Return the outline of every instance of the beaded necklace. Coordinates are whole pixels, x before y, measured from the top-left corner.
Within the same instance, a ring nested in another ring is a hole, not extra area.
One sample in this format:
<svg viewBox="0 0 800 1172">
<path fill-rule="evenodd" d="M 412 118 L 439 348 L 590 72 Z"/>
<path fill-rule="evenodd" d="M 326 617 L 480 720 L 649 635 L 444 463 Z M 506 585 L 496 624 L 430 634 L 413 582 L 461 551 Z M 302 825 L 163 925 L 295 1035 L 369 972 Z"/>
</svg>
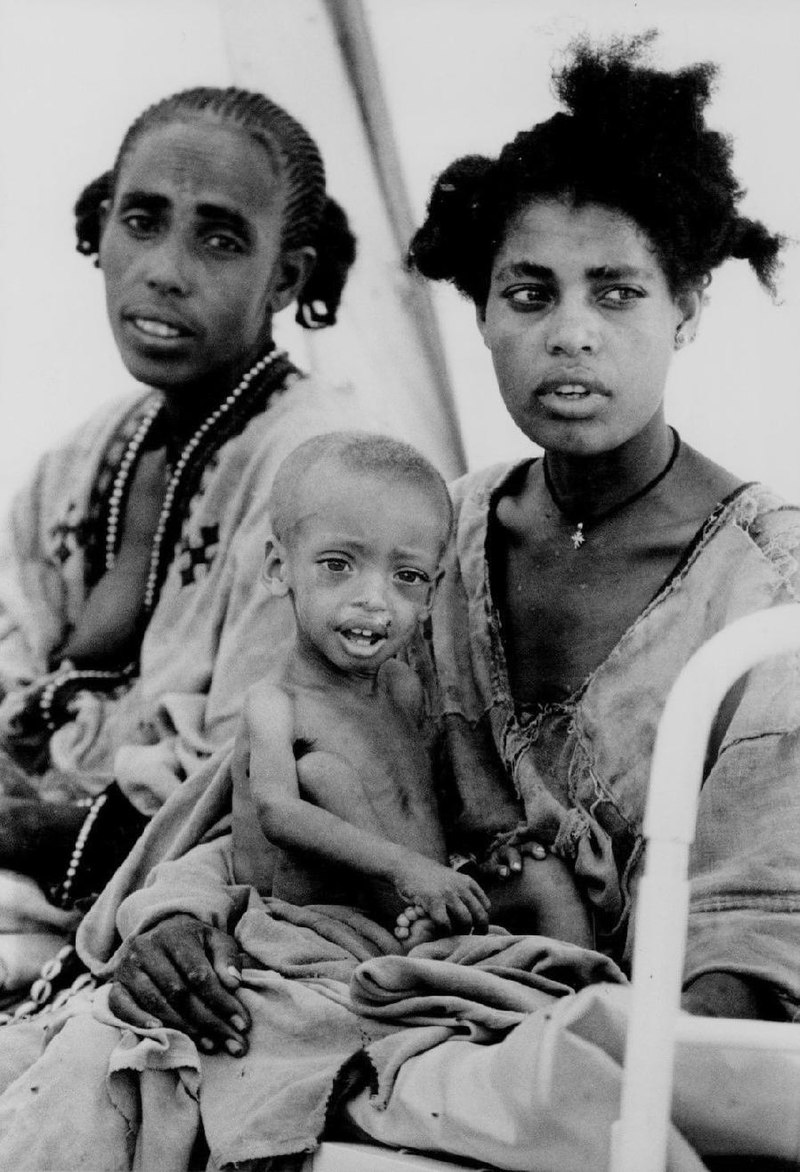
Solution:
<svg viewBox="0 0 800 1172">
<path fill-rule="evenodd" d="M 164 540 L 185 472 L 196 452 L 209 433 L 229 417 L 253 381 L 279 360 L 287 358 L 285 352 L 273 349 L 262 357 L 248 370 L 234 389 L 201 423 L 183 447 L 170 475 L 152 541 L 149 566 L 143 598 L 142 613 L 146 618 L 155 607 L 162 564 Z M 66 660 L 42 689 L 39 698 L 39 712 L 45 728 L 52 734 L 60 723 L 54 711 L 57 696 L 62 690 L 66 698 L 84 686 L 108 689 L 125 684 L 136 674 L 136 662 L 118 670 L 76 669 Z M 163 405 L 158 399 L 148 408 L 125 449 L 110 490 L 105 539 L 105 570 L 110 570 L 115 563 L 125 492 L 140 451 L 149 432 Z"/>
<path fill-rule="evenodd" d="M 226 399 L 205 418 L 184 446 L 169 478 L 152 543 L 150 563 L 144 594 L 143 608 L 146 615 L 150 612 L 154 604 L 160 568 L 163 542 L 176 496 L 185 470 L 192 456 L 205 437 L 233 408 L 254 380 L 279 358 L 285 356 L 283 351 L 271 350 L 250 368 Z M 110 570 L 115 562 L 124 493 L 139 452 L 154 421 L 162 407 L 158 401 L 148 409 L 127 447 L 114 480 L 110 494 L 105 546 L 105 569 Z"/>
</svg>

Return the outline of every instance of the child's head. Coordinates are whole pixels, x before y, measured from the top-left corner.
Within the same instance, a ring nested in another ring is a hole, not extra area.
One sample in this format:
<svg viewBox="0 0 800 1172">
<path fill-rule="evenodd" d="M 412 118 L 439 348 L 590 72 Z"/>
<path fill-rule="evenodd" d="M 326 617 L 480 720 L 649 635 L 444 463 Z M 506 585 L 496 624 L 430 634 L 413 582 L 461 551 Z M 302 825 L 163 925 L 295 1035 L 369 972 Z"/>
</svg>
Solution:
<svg viewBox="0 0 800 1172">
<path fill-rule="evenodd" d="M 371 674 L 406 645 L 429 612 L 452 524 L 452 507 L 445 482 L 435 467 L 412 446 L 387 436 L 358 432 L 336 432 L 310 439 L 294 450 L 282 463 L 275 478 L 270 500 L 272 531 L 267 544 L 264 578 L 275 595 L 292 595 L 301 643 L 341 670 Z"/>
<path fill-rule="evenodd" d="M 84 255 L 96 257 L 105 277 L 110 323 L 125 364 L 135 377 L 164 389 L 213 382 L 223 389 L 234 384 L 271 344 L 273 314 L 296 300 L 298 322 L 310 328 L 333 324 L 347 274 L 355 255 L 355 243 L 342 210 L 326 195 L 324 167 L 316 144 L 300 124 L 262 94 L 235 89 L 199 88 L 178 93 L 148 108 L 126 133 L 113 168 L 84 190 L 75 207 L 78 248 Z"/>
</svg>

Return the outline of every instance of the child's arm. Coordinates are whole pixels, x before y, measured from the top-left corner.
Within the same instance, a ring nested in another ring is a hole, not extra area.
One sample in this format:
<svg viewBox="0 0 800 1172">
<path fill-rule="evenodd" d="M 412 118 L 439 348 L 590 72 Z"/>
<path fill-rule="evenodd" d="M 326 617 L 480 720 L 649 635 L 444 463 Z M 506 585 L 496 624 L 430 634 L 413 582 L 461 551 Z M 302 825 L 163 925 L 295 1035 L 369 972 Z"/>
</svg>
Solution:
<svg viewBox="0 0 800 1172">
<path fill-rule="evenodd" d="M 485 930 L 488 925 L 488 899 L 476 881 L 422 855 L 347 822 L 337 816 L 306 801 L 300 795 L 293 749 L 294 729 L 292 703 L 284 692 L 265 684 L 249 694 L 244 710 L 250 739 L 249 786 L 264 834 L 275 845 L 304 852 L 368 877 L 390 882 L 407 903 L 421 905 L 440 929 L 454 931 Z"/>
</svg>

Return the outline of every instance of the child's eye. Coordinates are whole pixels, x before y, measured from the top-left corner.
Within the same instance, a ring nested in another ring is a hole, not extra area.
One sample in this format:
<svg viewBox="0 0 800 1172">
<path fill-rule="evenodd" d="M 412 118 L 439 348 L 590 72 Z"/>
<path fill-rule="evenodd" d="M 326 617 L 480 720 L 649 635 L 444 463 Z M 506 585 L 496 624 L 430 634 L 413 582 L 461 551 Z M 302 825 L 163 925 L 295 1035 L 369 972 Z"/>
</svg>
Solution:
<svg viewBox="0 0 800 1172">
<path fill-rule="evenodd" d="M 319 564 L 323 566 L 330 572 L 336 574 L 340 574 L 346 572 L 349 568 L 349 564 L 344 558 L 334 557 L 327 557 L 320 560 Z"/>
<path fill-rule="evenodd" d="M 395 576 L 400 583 L 407 585 L 427 584 L 430 580 L 427 574 L 422 571 L 411 568 L 405 568 L 397 571 Z"/>
</svg>

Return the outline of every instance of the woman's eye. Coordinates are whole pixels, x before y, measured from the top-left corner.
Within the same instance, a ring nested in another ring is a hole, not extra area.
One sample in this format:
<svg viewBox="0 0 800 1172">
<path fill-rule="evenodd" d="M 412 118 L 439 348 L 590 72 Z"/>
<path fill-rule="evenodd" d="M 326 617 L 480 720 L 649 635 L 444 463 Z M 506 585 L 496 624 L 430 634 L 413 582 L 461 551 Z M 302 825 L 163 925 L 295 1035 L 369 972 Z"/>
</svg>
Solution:
<svg viewBox="0 0 800 1172">
<path fill-rule="evenodd" d="M 142 212 L 132 212 L 122 216 L 122 221 L 125 225 L 134 235 L 141 236 L 151 235 L 155 232 L 157 225 L 155 218 L 150 214 Z"/>
<path fill-rule="evenodd" d="M 404 585 L 410 585 L 427 584 L 430 580 L 427 574 L 422 571 L 411 568 L 398 570 L 395 576 L 400 583 Z"/>
<path fill-rule="evenodd" d="M 539 308 L 549 303 L 550 297 L 547 290 L 539 286 L 524 285 L 508 289 L 503 295 L 506 300 L 515 307 L 526 309 Z"/>
<path fill-rule="evenodd" d="M 615 306 L 619 306 L 644 297 L 644 293 L 640 290 L 635 288 L 622 286 L 618 286 L 605 290 L 601 295 L 601 301 Z"/>
<path fill-rule="evenodd" d="M 208 234 L 205 238 L 205 242 L 212 250 L 220 252 L 225 252 L 240 253 L 244 251 L 242 243 L 238 238 L 227 233 L 215 232 Z"/>
</svg>

